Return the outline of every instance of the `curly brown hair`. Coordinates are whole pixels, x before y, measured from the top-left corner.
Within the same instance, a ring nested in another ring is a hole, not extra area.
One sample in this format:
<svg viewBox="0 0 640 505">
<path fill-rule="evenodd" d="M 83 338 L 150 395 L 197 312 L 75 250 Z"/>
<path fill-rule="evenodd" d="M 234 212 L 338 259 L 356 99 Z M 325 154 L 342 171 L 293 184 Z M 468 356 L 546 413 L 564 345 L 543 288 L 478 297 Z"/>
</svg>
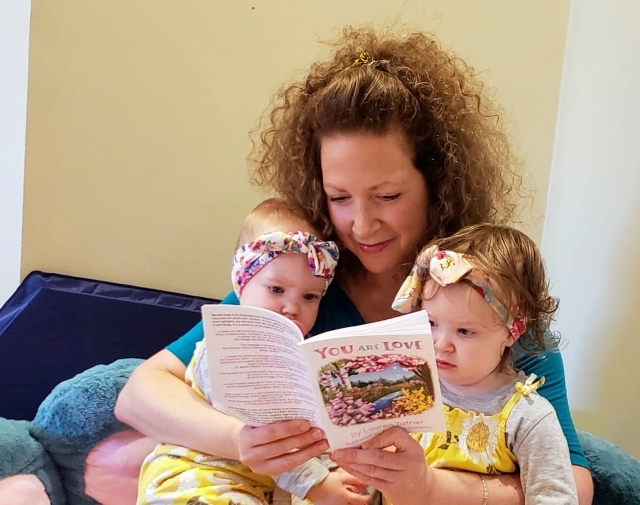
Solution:
<svg viewBox="0 0 640 505">
<path fill-rule="evenodd" d="M 499 301 L 514 318 L 523 318 L 527 328 L 517 341 L 527 354 L 533 355 L 548 351 L 557 350 L 560 337 L 559 333 L 550 331 L 550 326 L 555 317 L 559 304 L 558 298 L 551 296 L 549 283 L 544 262 L 538 247 L 526 234 L 512 227 L 486 223 L 482 223 L 464 228 L 448 237 L 435 240 L 428 246 L 435 245 L 441 250 L 448 250 L 472 256 L 472 264 L 495 285 Z M 505 352 L 503 363 L 509 363 L 509 352 Z"/>
<path fill-rule="evenodd" d="M 382 135 L 396 128 L 404 134 L 412 147 L 414 165 L 425 177 L 429 191 L 428 218 L 425 240 L 447 236 L 468 225 L 483 222 L 507 223 L 514 217 L 515 197 L 522 180 L 517 173 L 517 161 L 501 128 L 497 109 L 483 93 L 483 83 L 476 78 L 472 67 L 441 48 L 436 40 L 421 32 L 403 35 L 363 28 L 346 28 L 338 39 L 330 43 L 335 51 L 330 59 L 313 64 L 305 78 L 282 88 L 274 99 L 271 112 L 262 119 L 267 122 L 254 146 L 251 159 L 257 163 L 252 180 L 255 184 L 273 189 L 275 193 L 305 210 L 311 222 L 332 240 L 336 240 L 329 217 L 320 164 L 320 143 L 322 138 L 336 133 L 365 132 Z"/>
</svg>

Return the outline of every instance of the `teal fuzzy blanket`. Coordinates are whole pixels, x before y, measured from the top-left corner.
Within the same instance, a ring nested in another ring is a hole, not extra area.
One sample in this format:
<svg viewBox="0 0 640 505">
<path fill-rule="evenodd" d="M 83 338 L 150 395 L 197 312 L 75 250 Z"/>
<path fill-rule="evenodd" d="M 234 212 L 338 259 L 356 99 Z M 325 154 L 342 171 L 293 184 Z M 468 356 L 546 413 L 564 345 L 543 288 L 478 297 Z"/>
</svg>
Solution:
<svg viewBox="0 0 640 505">
<path fill-rule="evenodd" d="M 105 437 L 128 428 L 114 417 L 115 402 L 120 391 L 133 371 L 143 361 L 139 359 L 121 359 L 109 365 L 98 365 L 58 385 L 42 403 L 32 422 L 0 419 L 0 478 L 21 473 L 34 473 L 44 484 L 52 505 L 100 505 L 84 493 L 84 473 L 87 454 Z"/>
<path fill-rule="evenodd" d="M 19 473 L 34 473 L 44 484 L 53 505 L 98 505 L 95 501 L 84 494 L 84 462 L 88 453 L 104 438 L 126 428 L 113 414 L 117 396 L 132 372 L 141 363 L 140 359 L 123 359 L 108 365 L 96 366 L 58 385 L 41 405 L 33 422 L 0 420 L 0 478 Z M 579 437 L 592 471 L 595 489 L 594 505 L 640 505 L 640 462 L 615 445 L 585 432 L 579 432 Z"/>
</svg>

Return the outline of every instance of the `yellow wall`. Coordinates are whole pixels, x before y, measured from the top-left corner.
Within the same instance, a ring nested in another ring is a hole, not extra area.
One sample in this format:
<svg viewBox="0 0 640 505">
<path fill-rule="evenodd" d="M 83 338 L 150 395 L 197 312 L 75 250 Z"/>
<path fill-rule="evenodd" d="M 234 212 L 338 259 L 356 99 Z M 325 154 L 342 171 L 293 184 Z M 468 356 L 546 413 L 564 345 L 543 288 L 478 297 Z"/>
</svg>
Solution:
<svg viewBox="0 0 640 505">
<path fill-rule="evenodd" d="M 540 238 L 548 180 L 568 12 L 569 0 L 540 0 L 533 2 L 459 0 L 423 1 L 362 0 L 352 1 L 248 0 L 116 0 L 88 2 L 84 0 L 33 0 L 32 8 L 22 262 L 22 275 L 37 269 L 210 296 L 223 296 L 229 289 L 229 265 L 237 230 L 246 212 L 261 198 L 247 184 L 248 135 L 278 85 L 303 71 L 325 49 L 316 42 L 346 23 L 402 21 L 413 27 L 435 31 L 444 44 L 473 62 L 517 125 L 513 130 L 540 193 L 527 229 L 536 239 Z"/>
</svg>

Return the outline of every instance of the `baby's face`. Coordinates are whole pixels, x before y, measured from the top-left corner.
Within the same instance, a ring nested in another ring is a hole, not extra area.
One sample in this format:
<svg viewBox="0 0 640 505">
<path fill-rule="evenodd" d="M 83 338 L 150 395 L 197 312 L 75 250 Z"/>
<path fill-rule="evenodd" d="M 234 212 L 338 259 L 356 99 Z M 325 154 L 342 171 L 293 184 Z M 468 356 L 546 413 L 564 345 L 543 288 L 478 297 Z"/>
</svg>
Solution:
<svg viewBox="0 0 640 505">
<path fill-rule="evenodd" d="M 468 284 L 460 282 L 436 289 L 434 297 L 422 301 L 422 308 L 428 311 L 430 320 L 437 365 L 441 380 L 452 390 L 464 394 L 481 394 L 495 388 L 498 371 L 505 347 L 513 345 L 514 340 L 507 328 L 490 305 Z"/>
<path fill-rule="evenodd" d="M 279 313 L 292 320 L 300 329 L 305 336 L 314 325 L 317 316 L 320 300 L 325 289 L 325 280 L 314 276 L 310 271 L 306 254 L 281 254 L 261 269 L 245 286 L 240 297 L 241 305 L 260 307 Z"/>
</svg>

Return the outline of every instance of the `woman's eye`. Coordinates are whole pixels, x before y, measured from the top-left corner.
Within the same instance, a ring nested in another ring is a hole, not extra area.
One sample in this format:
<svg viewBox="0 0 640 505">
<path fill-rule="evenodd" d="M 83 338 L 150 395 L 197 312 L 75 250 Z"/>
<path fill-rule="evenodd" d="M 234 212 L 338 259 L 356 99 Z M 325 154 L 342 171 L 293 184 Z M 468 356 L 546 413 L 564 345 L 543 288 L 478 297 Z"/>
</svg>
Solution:
<svg viewBox="0 0 640 505">
<path fill-rule="evenodd" d="M 314 301 L 319 299 L 320 298 L 319 296 L 315 294 L 310 293 L 304 295 L 303 298 L 308 301 Z"/>
<path fill-rule="evenodd" d="M 348 197 L 346 196 L 328 196 L 328 198 L 329 202 L 334 203 L 343 203 L 347 201 Z"/>
<path fill-rule="evenodd" d="M 379 197 L 384 201 L 393 201 L 398 199 L 401 195 L 400 193 L 396 193 L 398 194 L 382 195 Z"/>
<path fill-rule="evenodd" d="M 273 293 L 276 294 L 280 294 L 284 293 L 284 289 L 282 287 L 278 286 L 269 286 L 269 290 Z"/>
</svg>

